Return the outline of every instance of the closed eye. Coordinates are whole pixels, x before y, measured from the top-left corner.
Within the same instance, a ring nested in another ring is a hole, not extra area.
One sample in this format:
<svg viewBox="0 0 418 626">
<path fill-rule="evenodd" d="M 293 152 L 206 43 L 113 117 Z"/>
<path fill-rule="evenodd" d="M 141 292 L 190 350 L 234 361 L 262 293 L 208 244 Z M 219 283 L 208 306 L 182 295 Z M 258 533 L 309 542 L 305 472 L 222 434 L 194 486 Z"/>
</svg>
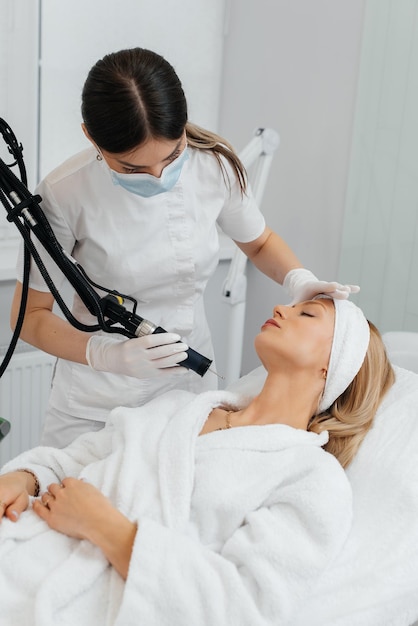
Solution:
<svg viewBox="0 0 418 626">
<path fill-rule="evenodd" d="M 124 167 L 123 169 L 124 173 L 131 174 L 137 173 L 141 173 L 141 171 L 136 169 Z"/>
<path fill-rule="evenodd" d="M 305 311 L 301 311 L 301 315 L 304 316 L 310 317 L 312 318 L 316 316 L 314 315 L 313 315 Z"/>
<path fill-rule="evenodd" d="M 170 162 L 171 162 L 177 158 L 180 155 L 181 151 L 179 147 L 175 152 L 170 155 L 167 160 Z"/>
<path fill-rule="evenodd" d="M 127 174 L 145 173 L 139 168 L 132 168 L 124 166 L 123 168 L 123 172 Z M 170 163 L 176 159 L 181 153 L 181 148 L 177 148 L 167 159 L 164 160 Z"/>
</svg>

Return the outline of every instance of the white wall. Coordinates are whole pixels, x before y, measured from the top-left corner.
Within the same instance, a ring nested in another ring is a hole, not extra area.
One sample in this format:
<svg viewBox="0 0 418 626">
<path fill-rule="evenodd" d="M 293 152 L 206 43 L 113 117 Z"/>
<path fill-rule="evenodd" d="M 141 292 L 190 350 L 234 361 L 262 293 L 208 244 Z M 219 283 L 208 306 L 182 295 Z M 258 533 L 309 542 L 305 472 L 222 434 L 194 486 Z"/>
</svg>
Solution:
<svg viewBox="0 0 418 626">
<path fill-rule="evenodd" d="M 34 185 L 36 178 L 37 144 L 37 124 L 38 110 L 37 103 L 38 81 L 38 47 L 39 43 L 37 26 L 39 5 L 38 0 L 0 0 L 0 117 L 6 121 L 22 144 L 29 185 Z M 4 207 L 0 203 L 0 346 L 7 344 L 10 339 L 9 313 L 14 289 L 14 270 L 20 234 L 14 224 L 8 224 Z M 13 160 L 1 136 L 0 137 L 0 158 L 9 165 Z M 19 171 L 14 167 L 13 172 L 19 177 Z"/>
<path fill-rule="evenodd" d="M 256 126 L 274 127 L 281 135 L 281 144 L 273 165 L 263 205 L 268 224 L 286 239 L 306 266 L 325 279 L 336 279 L 337 275 L 347 176 L 365 0 L 259 0 L 255 2 L 230 0 L 230 13 L 225 46 L 223 86 L 220 116 L 220 131 L 239 149 L 243 147 Z M 252 339 L 274 304 L 287 301 L 283 290 L 266 279 L 255 269 L 250 267 L 243 373 L 258 364 L 252 345 Z"/>
<path fill-rule="evenodd" d="M 34 184 L 36 171 L 37 139 L 37 121 L 38 113 L 37 102 L 38 80 L 38 20 L 39 0 L 0 0 L 0 115 L 10 126 L 18 138 L 24 145 L 24 155 L 26 167 L 30 184 Z M 10 156 L 1 145 L 0 150 L 0 157 L 7 163 L 11 162 Z"/>
</svg>

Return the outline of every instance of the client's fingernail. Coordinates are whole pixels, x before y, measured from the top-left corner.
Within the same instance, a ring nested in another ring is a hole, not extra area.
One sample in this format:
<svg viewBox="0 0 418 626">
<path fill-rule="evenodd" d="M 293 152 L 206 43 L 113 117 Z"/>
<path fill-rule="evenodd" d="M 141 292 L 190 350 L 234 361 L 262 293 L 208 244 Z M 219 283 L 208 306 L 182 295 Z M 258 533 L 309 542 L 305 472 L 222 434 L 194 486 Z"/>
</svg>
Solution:
<svg viewBox="0 0 418 626">
<path fill-rule="evenodd" d="M 16 521 L 19 517 L 19 513 L 18 515 L 17 511 L 13 510 L 10 513 L 10 514 L 13 518 Z"/>
</svg>

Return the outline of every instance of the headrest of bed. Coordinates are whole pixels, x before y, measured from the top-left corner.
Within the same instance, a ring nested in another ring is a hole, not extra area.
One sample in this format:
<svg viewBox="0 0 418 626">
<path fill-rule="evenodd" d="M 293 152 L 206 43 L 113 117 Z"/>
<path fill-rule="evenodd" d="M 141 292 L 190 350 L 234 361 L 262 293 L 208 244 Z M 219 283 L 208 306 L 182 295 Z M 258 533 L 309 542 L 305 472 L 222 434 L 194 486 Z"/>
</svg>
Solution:
<svg viewBox="0 0 418 626">
<path fill-rule="evenodd" d="M 315 625 L 363 626 L 410 625 L 418 619 L 418 417 L 418 375 L 395 366 L 396 381 L 385 398 L 377 414 L 372 428 L 365 438 L 355 458 L 347 470 L 353 493 L 354 520 L 352 529 L 342 553 L 319 582 L 311 598 L 304 603 L 303 613 L 293 626 Z M 265 379 L 265 369 L 260 367 L 227 388 L 253 397 L 259 392 Z"/>
<path fill-rule="evenodd" d="M 398 331 L 390 331 L 383 334 L 382 337 L 392 363 L 404 368 L 418 373 L 418 332 Z"/>
</svg>

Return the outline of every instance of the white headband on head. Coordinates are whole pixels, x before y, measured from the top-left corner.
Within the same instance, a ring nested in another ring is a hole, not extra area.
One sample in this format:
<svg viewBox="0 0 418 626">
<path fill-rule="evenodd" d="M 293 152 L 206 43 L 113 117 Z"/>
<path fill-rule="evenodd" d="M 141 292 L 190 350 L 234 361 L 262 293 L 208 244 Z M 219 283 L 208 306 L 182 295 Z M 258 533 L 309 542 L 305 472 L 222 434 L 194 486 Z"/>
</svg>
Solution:
<svg viewBox="0 0 418 626">
<path fill-rule="evenodd" d="M 327 373 L 327 377 L 323 395 L 320 402 L 319 411 L 322 412 L 329 408 L 333 403 L 349 386 L 362 366 L 368 348 L 370 337 L 369 325 L 361 309 L 349 300 L 334 299 L 335 315 L 334 333 Z"/>
</svg>

